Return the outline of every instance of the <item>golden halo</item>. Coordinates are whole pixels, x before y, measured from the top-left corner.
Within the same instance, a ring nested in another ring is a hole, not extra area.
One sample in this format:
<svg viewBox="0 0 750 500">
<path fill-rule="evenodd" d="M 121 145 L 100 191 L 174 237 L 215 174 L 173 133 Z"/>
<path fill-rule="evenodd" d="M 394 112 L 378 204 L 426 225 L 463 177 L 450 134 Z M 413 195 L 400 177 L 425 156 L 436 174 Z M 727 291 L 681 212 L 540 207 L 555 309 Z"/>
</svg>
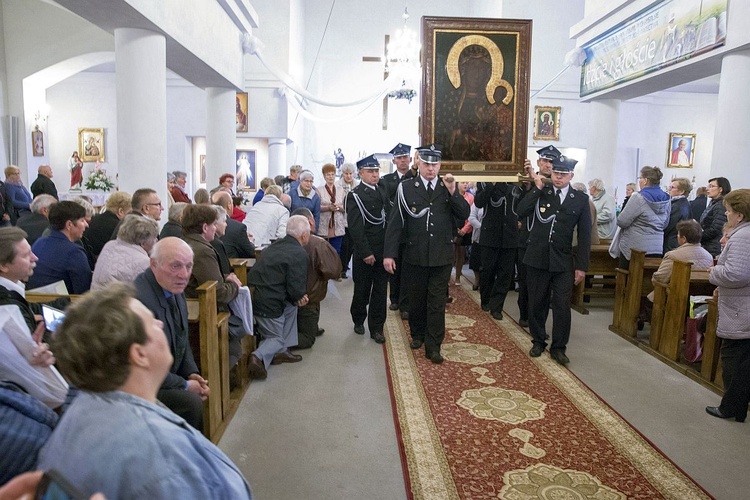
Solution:
<svg viewBox="0 0 750 500">
<path fill-rule="evenodd" d="M 502 102 L 507 105 L 512 100 L 514 93 L 512 86 L 506 81 L 502 79 L 504 67 L 504 60 L 502 54 L 497 46 L 493 41 L 486 37 L 481 35 L 467 35 L 456 41 L 449 52 L 446 65 L 446 69 L 450 82 L 457 90 L 461 84 L 461 80 L 460 73 L 458 69 L 458 61 L 461 54 L 466 47 L 473 45 L 477 45 L 483 47 L 489 52 L 491 59 L 491 76 L 486 86 L 485 90 L 486 96 L 490 104 L 495 104 L 494 93 L 497 88 L 501 86 L 506 89 L 507 93 Z"/>
</svg>

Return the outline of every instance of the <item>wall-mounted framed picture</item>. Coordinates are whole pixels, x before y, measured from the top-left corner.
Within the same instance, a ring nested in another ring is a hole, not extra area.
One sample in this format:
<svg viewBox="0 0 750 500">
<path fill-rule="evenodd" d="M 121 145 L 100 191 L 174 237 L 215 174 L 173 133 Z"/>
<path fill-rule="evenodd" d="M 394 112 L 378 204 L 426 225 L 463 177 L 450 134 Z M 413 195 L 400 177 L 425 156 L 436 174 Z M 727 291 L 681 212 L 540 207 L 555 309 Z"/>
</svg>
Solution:
<svg viewBox="0 0 750 500">
<path fill-rule="evenodd" d="M 199 174 L 200 184 L 205 184 L 206 182 L 206 155 L 200 155 L 199 162 L 200 160 L 200 170 Z"/>
<path fill-rule="evenodd" d="M 32 148 L 34 157 L 40 157 L 44 156 L 44 139 L 43 132 L 39 128 L 37 124 L 31 134 Z"/>
<path fill-rule="evenodd" d="M 243 92 L 244 93 L 236 93 L 236 132 L 248 132 L 248 94 Z"/>
<path fill-rule="evenodd" d="M 104 128 L 78 128 L 78 135 L 79 150 L 81 153 L 81 160 L 85 162 L 93 162 L 98 161 L 103 162 L 105 159 Z"/>
<path fill-rule="evenodd" d="M 534 129 L 533 140 L 551 140 L 555 141 L 559 140 L 559 129 L 560 123 L 561 107 L 534 106 Z"/>
<path fill-rule="evenodd" d="M 256 190 L 255 172 L 256 172 L 256 150 L 236 150 L 236 165 L 235 186 L 237 191 L 252 191 Z"/>
<path fill-rule="evenodd" d="M 682 168 L 692 168 L 694 159 L 696 134 L 682 133 L 669 133 L 669 139 L 667 157 L 667 167 Z"/>
</svg>

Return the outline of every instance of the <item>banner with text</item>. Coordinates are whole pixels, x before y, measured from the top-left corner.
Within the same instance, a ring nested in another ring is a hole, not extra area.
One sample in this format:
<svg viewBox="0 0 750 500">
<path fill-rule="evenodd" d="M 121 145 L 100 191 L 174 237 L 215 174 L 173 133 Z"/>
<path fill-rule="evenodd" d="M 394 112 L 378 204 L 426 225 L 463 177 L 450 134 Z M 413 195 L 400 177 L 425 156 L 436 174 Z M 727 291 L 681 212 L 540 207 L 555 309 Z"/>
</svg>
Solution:
<svg viewBox="0 0 750 500">
<path fill-rule="evenodd" d="M 728 0 L 665 0 L 613 29 L 585 47 L 587 58 L 582 68 L 580 94 L 584 96 L 611 87 L 711 50 L 724 44 L 726 36 Z"/>
</svg>

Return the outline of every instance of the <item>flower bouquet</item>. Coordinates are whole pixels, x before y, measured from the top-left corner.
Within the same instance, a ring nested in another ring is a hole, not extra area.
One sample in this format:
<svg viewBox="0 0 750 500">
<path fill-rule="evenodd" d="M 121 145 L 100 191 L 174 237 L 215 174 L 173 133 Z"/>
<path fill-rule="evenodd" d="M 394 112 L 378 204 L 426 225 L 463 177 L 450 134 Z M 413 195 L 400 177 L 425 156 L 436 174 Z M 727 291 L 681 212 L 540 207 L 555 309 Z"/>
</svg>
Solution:
<svg viewBox="0 0 750 500">
<path fill-rule="evenodd" d="M 106 174 L 106 170 L 98 167 L 98 162 L 93 172 L 88 177 L 85 182 L 85 189 L 92 191 L 102 191 L 107 192 L 112 190 L 115 185 L 111 178 Z"/>
</svg>

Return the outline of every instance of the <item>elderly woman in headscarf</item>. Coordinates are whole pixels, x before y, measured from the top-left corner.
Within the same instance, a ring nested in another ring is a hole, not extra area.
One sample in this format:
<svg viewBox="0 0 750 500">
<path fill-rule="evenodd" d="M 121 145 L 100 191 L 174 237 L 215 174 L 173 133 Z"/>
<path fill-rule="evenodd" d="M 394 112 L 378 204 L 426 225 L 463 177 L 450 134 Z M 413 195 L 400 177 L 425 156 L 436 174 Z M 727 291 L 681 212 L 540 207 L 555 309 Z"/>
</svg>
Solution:
<svg viewBox="0 0 750 500">
<path fill-rule="evenodd" d="M 314 180 L 314 176 L 312 172 L 308 170 L 303 170 L 298 175 L 299 185 L 290 190 L 289 194 L 291 198 L 291 210 L 292 212 L 298 208 L 306 208 L 311 211 L 315 220 L 316 228 L 320 228 L 320 215 L 321 199 L 313 185 Z"/>
</svg>

